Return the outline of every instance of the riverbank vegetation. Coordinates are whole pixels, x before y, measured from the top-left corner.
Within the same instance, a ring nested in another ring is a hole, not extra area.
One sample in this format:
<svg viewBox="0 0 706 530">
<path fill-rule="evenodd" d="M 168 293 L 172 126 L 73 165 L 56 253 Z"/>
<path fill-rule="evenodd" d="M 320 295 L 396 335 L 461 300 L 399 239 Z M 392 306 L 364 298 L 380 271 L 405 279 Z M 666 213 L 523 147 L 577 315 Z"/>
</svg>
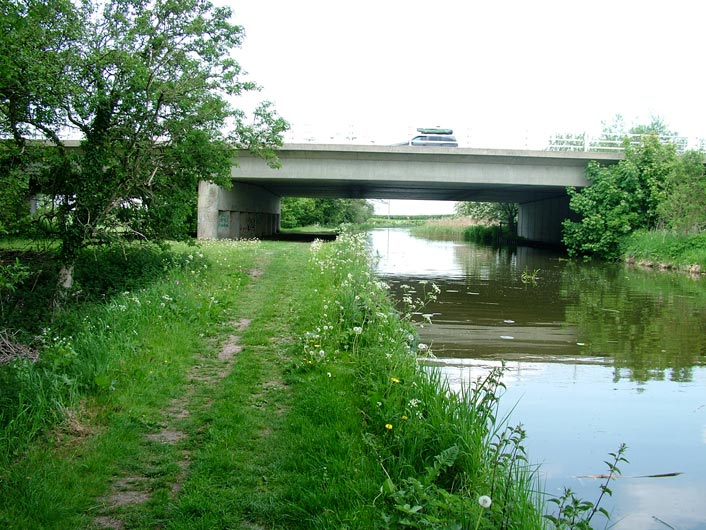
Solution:
<svg viewBox="0 0 706 530">
<path fill-rule="evenodd" d="M 418 237 L 424 237 L 432 239 L 463 239 L 466 232 L 469 227 L 479 226 L 479 221 L 467 216 L 454 216 L 437 219 L 430 219 L 422 224 L 412 227 L 410 231 L 411 234 Z"/>
<path fill-rule="evenodd" d="M 706 271 L 706 232 L 690 234 L 682 234 L 668 230 L 637 230 L 621 241 L 621 253 L 629 264 L 661 269 L 673 269 L 695 273 L 700 273 Z"/>
<path fill-rule="evenodd" d="M 626 131 L 619 115 L 611 125 L 604 125 L 603 143 L 599 142 L 595 148 L 601 150 L 604 144 L 612 150 L 621 139 L 625 159 L 615 164 L 603 165 L 594 162 L 589 164 L 586 176 L 591 186 L 580 189 L 569 188 L 570 206 L 576 217 L 563 222 L 563 242 L 569 256 L 576 258 L 636 262 L 664 268 L 677 268 L 696 272 L 706 270 L 706 246 L 702 236 L 706 227 L 706 156 L 703 151 L 684 151 L 682 146 L 669 142 L 674 136 L 660 120 Z M 469 229 L 466 240 L 489 243 L 504 237 L 494 225 L 499 222 L 512 233 L 517 213 L 517 205 L 464 202 L 457 205 L 457 212 L 484 221 L 486 227 Z M 642 139 L 638 144 L 633 140 L 637 134 Z"/>
<path fill-rule="evenodd" d="M 594 257 L 607 260 L 636 259 L 638 251 L 642 259 L 658 262 L 665 258 L 676 264 L 706 266 L 701 260 L 706 248 L 702 247 L 702 238 L 696 237 L 706 229 L 706 170 L 704 153 L 700 151 L 678 152 L 674 144 L 660 140 L 667 128 L 658 120 L 647 127 L 640 128 L 640 133 L 645 133 L 639 146 L 624 141 L 625 159 L 616 164 L 604 166 L 595 163 L 589 164 L 587 178 L 591 185 L 580 190 L 570 189 L 570 206 L 580 217 L 578 221 L 568 220 L 564 222 L 564 241 L 570 256 Z M 694 243 L 702 248 L 698 252 L 684 251 Z M 681 260 L 697 260 L 686 264 Z"/>
</svg>

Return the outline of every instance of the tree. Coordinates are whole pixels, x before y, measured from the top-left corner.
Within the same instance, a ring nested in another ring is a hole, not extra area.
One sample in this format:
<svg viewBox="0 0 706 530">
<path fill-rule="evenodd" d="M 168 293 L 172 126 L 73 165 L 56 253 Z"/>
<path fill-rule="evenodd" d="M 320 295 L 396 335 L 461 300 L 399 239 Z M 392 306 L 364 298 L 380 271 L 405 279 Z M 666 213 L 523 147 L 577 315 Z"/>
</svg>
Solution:
<svg viewBox="0 0 706 530">
<path fill-rule="evenodd" d="M 678 158 L 666 180 L 664 198 L 660 203 L 657 208 L 660 219 L 670 228 L 685 234 L 706 229 L 706 158 L 702 152 L 694 151 L 687 151 Z"/>
<path fill-rule="evenodd" d="M 247 148 L 276 165 L 275 149 L 282 144 L 281 135 L 288 125 L 265 103 L 256 110 L 249 124 L 244 113 L 231 105 L 232 98 L 259 87 L 243 79 L 239 65 L 231 54 L 241 44 L 244 29 L 230 22 L 230 8 L 216 8 L 207 0 L 172 0 L 161 2 L 142 0 L 110 0 L 99 10 L 88 1 L 78 10 L 71 3 L 47 2 L 67 13 L 67 19 L 80 21 L 79 28 L 63 31 L 62 76 L 41 79 L 48 84 L 45 114 L 4 112 L 10 131 L 22 133 L 31 126 L 55 147 L 52 159 L 45 159 L 38 176 L 38 188 L 52 197 L 46 223 L 60 239 L 65 286 L 71 286 L 72 266 L 78 251 L 87 244 L 108 242 L 124 236 L 151 239 L 183 235 L 186 220 L 193 207 L 198 179 L 207 180 L 225 186 L 230 185 L 230 169 L 236 148 Z M 29 68 L 32 61 L 40 61 L 48 73 L 59 69 L 56 56 L 43 57 L 35 44 L 34 55 L 27 54 L 20 66 Z M 71 150 L 59 136 L 69 128 L 81 137 L 80 147 Z M 27 0 L 28 5 L 39 5 L 38 0 Z M 20 12 L 19 18 L 30 16 Z"/>
<path fill-rule="evenodd" d="M 455 209 L 457 214 L 467 216 L 480 221 L 495 221 L 504 223 L 510 233 L 517 234 L 517 224 L 519 209 L 518 203 L 501 203 L 479 202 L 460 202 L 456 204 Z"/>
<path fill-rule="evenodd" d="M 22 2 L 4 1 L 0 3 L 0 184 L 4 192 L 0 196 L 0 224 L 14 228 L 29 214 L 28 196 L 37 190 L 38 179 L 45 168 L 46 148 L 39 149 L 28 140 L 49 139 L 55 144 L 59 143 L 59 132 L 66 122 L 61 103 L 66 88 L 64 82 L 72 50 L 72 43 L 76 43 L 82 31 L 81 14 L 70 1 L 55 0 L 49 2 L 38 0 L 26 0 Z"/>
<path fill-rule="evenodd" d="M 665 183 L 677 156 L 674 145 L 661 143 L 657 135 L 653 133 L 643 138 L 641 145 L 634 147 L 625 142 L 625 159 L 617 164 L 603 167 L 594 161 L 589 164 L 586 175 L 590 185 L 580 190 L 569 188 L 570 208 L 581 216 L 579 221 L 565 220 L 563 224 L 564 235 L 563 240 L 570 256 L 593 256 L 603 259 L 615 259 L 619 257 L 620 241 L 624 236 L 639 228 L 653 229 L 658 223 L 658 206 L 665 196 Z"/>
<path fill-rule="evenodd" d="M 292 228 L 311 225 L 336 226 L 345 223 L 362 223 L 372 216 L 374 211 L 373 205 L 363 199 L 302 198 L 294 197 L 284 197 L 281 203 L 281 227 L 286 228 Z"/>
</svg>

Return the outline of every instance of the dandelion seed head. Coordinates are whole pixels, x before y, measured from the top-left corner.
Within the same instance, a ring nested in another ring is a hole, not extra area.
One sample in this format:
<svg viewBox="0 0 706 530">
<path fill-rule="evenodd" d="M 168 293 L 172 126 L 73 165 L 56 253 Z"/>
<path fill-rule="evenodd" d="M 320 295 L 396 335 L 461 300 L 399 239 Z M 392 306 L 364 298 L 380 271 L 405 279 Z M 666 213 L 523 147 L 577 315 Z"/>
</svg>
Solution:
<svg viewBox="0 0 706 530">
<path fill-rule="evenodd" d="M 486 495 L 483 495 L 479 497 L 478 502 L 480 506 L 484 509 L 487 509 L 491 507 L 492 501 L 491 497 L 490 497 Z"/>
</svg>

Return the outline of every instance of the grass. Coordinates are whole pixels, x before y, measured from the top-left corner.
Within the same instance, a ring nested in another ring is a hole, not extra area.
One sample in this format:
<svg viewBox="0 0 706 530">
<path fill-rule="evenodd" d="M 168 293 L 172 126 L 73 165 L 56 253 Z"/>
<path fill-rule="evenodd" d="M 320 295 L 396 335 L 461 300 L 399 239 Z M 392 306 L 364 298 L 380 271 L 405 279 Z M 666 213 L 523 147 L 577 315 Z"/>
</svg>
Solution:
<svg viewBox="0 0 706 530">
<path fill-rule="evenodd" d="M 690 235 L 680 235 L 666 230 L 654 231 L 639 230 L 633 233 L 623 241 L 621 251 L 626 260 L 633 260 L 644 264 L 668 266 L 683 270 L 694 269 L 697 265 L 701 271 L 706 271 L 706 233 L 702 233 Z"/>
<path fill-rule="evenodd" d="M 443 219 L 427 220 L 424 224 L 416 226 L 411 229 L 411 234 L 419 237 L 423 237 L 435 239 L 453 239 L 462 240 L 467 229 L 470 227 L 478 225 L 478 221 L 469 217 L 452 217 Z"/>
<path fill-rule="evenodd" d="M 315 225 L 310 225 L 290 228 L 282 229 L 281 232 L 284 233 L 336 233 L 339 229 L 338 227 L 324 226 L 317 224 L 313 224 Z"/>
<path fill-rule="evenodd" d="M 405 312 L 394 311 L 386 287 L 372 276 L 363 237 L 345 234 L 335 243 L 213 242 L 196 247 L 172 247 L 182 258 L 171 261 L 162 278 L 128 292 L 118 292 L 103 303 L 85 303 L 74 312 L 68 310 L 43 336 L 39 363 L 19 362 L 0 371 L 13 385 L 3 386 L 0 476 L 0 525 L 7 528 L 249 528 L 296 529 L 445 528 L 543 528 L 534 469 L 527 465 L 522 444 L 525 433 L 496 420 L 500 372 L 491 372 L 485 380 L 470 382 L 462 396 L 451 392 L 437 372 L 418 363 L 417 357 L 429 350 L 419 343 L 410 316 L 424 301 L 409 298 Z M 476 500 L 484 494 L 493 498 L 491 508 L 483 509 Z M 427 297 L 435 296 L 434 285 L 428 285 Z"/>
</svg>

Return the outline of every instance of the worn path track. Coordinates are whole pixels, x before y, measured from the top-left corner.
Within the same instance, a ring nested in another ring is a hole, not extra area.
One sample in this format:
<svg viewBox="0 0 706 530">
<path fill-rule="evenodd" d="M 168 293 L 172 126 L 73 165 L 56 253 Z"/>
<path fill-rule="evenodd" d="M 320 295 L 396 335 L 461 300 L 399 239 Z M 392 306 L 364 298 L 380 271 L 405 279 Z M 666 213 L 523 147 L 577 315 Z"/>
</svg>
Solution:
<svg viewBox="0 0 706 530">
<path fill-rule="evenodd" d="M 212 351 L 195 353 L 183 393 L 164 407 L 161 422 L 140 441 L 144 446 L 140 462 L 125 463 L 123 472 L 113 480 L 108 493 L 97 501 L 98 509 L 90 527 L 100 529 L 155 528 L 182 527 L 185 513 L 189 513 L 195 528 L 222 527 L 223 521 L 230 521 L 228 528 L 260 529 L 275 527 L 270 524 L 271 508 L 277 504 L 278 481 L 284 480 L 273 457 L 278 452 L 274 448 L 291 402 L 291 396 L 283 374 L 289 363 L 287 349 L 295 339 L 292 328 L 296 318 L 297 275 L 305 268 L 306 253 L 270 250 L 261 254 L 260 264 L 249 271 L 250 281 L 227 312 L 233 317 L 223 323 L 221 334 L 211 339 Z M 226 508 L 217 504 L 224 498 L 224 490 L 228 491 L 229 515 L 213 513 Z M 155 472 L 155 468 L 172 470 L 167 474 Z"/>
</svg>

